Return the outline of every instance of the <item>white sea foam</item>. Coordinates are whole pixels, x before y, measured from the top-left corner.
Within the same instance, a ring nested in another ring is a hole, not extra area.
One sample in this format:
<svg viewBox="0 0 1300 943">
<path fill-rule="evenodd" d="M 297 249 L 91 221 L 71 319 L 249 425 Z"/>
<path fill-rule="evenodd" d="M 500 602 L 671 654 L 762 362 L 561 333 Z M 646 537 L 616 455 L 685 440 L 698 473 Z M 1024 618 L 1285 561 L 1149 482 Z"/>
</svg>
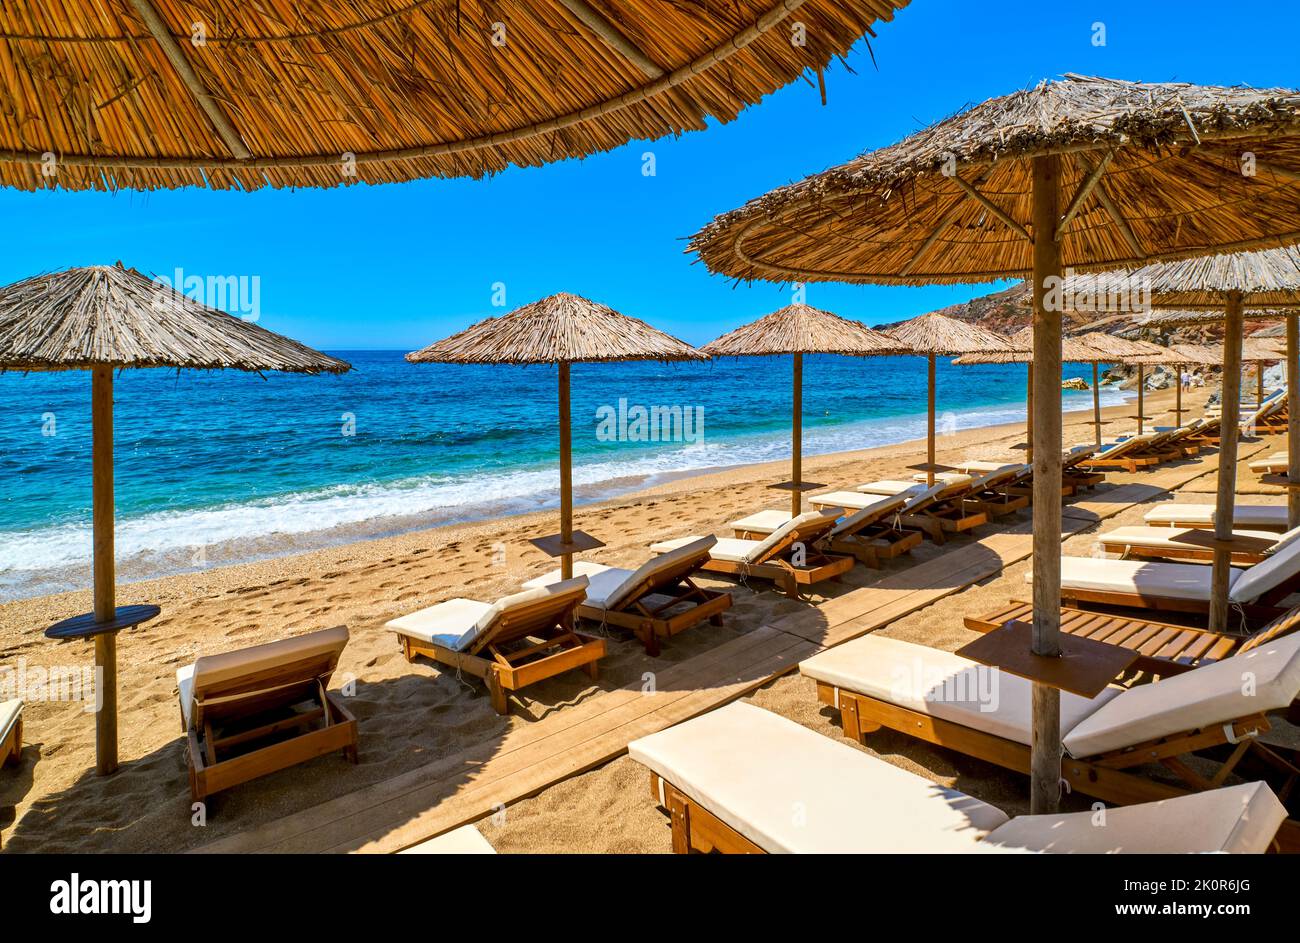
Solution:
<svg viewBox="0 0 1300 943">
<path fill-rule="evenodd" d="M 157 512 L 118 520 L 115 537 L 119 575 L 126 580 L 231 563 L 446 523 L 486 518 L 547 508 L 558 503 L 558 478 L 554 466 L 471 477 L 425 477 L 390 482 L 340 486 L 194 510 Z M 771 433 L 707 441 L 673 449 L 622 452 L 619 459 L 581 462 L 572 471 L 579 500 L 593 500 L 640 486 L 648 479 L 701 469 L 781 460 L 789 455 L 789 434 Z M 88 521 L 24 531 L 0 532 L 0 599 L 22 597 L 88 585 L 91 533 Z M 804 453 L 812 455 L 897 443 L 925 436 L 925 416 L 920 414 L 804 429 Z M 955 431 L 1024 420 L 1023 404 L 939 413 L 941 431 Z M 1091 395 L 1067 395 L 1067 409 L 1090 405 Z M 1103 404 L 1123 401 L 1118 391 L 1103 390 Z"/>
</svg>

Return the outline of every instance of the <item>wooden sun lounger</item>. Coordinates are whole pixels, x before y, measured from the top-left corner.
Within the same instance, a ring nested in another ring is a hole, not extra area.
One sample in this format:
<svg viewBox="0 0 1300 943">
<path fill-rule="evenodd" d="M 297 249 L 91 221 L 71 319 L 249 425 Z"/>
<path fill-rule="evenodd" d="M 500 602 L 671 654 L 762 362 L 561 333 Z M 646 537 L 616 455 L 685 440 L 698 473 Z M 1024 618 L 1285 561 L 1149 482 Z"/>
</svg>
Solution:
<svg viewBox="0 0 1300 943">
<path fill-rule="evenodd" d="M 944 544 L 947 534 L 966 533 L 988 522 L 990 514 L 973 499 L 985 491 L 987 482 L 1003 478 L 1002 473 L 991 473 L 965 482 L 957 482 L 943 489 L 929 499 L 913 502 L 901 518 L 902 525 L 919 529 L 935 544 Z"/>
<path fill-rule="evenodd" d="M 1096 700 L 1062 694 L 1062 728 L 1066 752 L 1061 765 L 1061 779 L 1072 791 L 1122 805 L 1159 801 L 1218 787 L 1236 772 L 1254 778 L 1272 777 L 1283 804 L 1293 801 L 1300 771 L 1294 751 L 1264 744 L 1258 736 L 1271 728 L 1266 713 L 1288 708 L 1300 689 L 1295 666 L 1300 639 L 1293 636 L 1268 645 L 1265 662 L 1254 662 L 1255 652 L 1240 655 L 1242 668 L 1234 668 L 1235 658 L 1118 692 L 1111 688 Z M 819 701 L 839 713 L 844 735 L 862 744 L 868 734 L 886 728 L 1023 774 L 1031 772 L 1027 725 L 1015 738 L 988 730 L 999 722 L 1008 733 L 1026 722 L 1031 683 L 1002 671 L 998 676 L 998 707 L 983 720 L 974 708 L 943 699 L 942 675 L 993 670 L 953 654 L 879 636 L 866 636 L 824 651 L 799 665 L 802 674 L 815 680 Z M 1214 717 L 1190 729 L 1170 730 L 1149 738 L 1120 736 L 1125 731 L 1166 729 L 1188 713 L 1159 704 L 1150 716 L 1127 711 L 1170 697 L 1176 690 L 1200 717 Z M 937 697 L 932 703 L 921 691 L 900 691 L 879 680 L 898 675 L 893 663 Z M 1300 821 L 1289 817 L 1277 834 L 1282 850 L 1300 850 Z M 1238 673 L 1248 668 L 1270 670 L 1248 703 Z M 1110 719 L 1130 717 L 1118 732 L 1114 726 L 1098 735 L 1097 720 L 1105 712 Z M 1159 763 L 1177 782 L 1159 781 L 1141 768 Z M 870 676 L 870 683 L 852 680 L 856 671 Z M 1197 769 L 1187 762 L 1194 755 L 1199 759 Z M 856 689 L 875 685 L 875 693 Z M 1214 764 L 1208 776 L 1203 764 Z M 969 692 L 973 684 L 957 685 Z"/>
<path fill-rule="evenodd" d="M 1140 657 L 1132 669 L 1164 677 L 1218 661 L 1232 655 L 1249 651 L 1267 642 L 1290 634 L 1300 628 L 1300 607 L 1292 608 L 1259 630 L 1248 635 L 1229 635 L 1196 628 L 1061 607 L 1061 633 L 1115 645 L 1138 652 Z M 962 620 L 967 628 L 982 633 L 992 631 L 1012 621 L 1033 622 L 1032 602 L 1012 600 L 1004 606 L 984 616 L 967 616 Z"/>
<path fill-rule="evenodd" d="M 711 547 L 717 542 L 715 537 L 706 537 L 668 553 L 655 555 L 635 571 L 584 561 L 574 562 L 574 576 L 584 576 L 589 580 L 586 596 L 577 609 L 577 617 L 592 623 L 615 626 L 632 633 L 643 645 L 648 655 L 659 655 L 661 641 L 706 621 L 716 625 L 722 625 L 722 615 L 732 604 L 731 593 L 700 587 L 692 578 L 708 561 Z M 556 570 L 523 584 L 527 590 L 560 582 L 560 571 Z"/>
<path fill-rule="evenodd" d="M 1140 454 L 1139 446 L 1144 446 L 1150 439 L 1144 435 L 1122 440 L 1104 447 L 1103 449 L 1081 462 L 1077 466 L 1086 471 L 1093 471 L 1111 468 L 1124 470 L 1131 473 L 1160 464 L 1162 460 L 1158 455 Z"/>
<path fill-rule="evenodd" d="M 1099 536 L 1098 542 L 1106 552 L 1119 555 L 1120 559 L 1143 558 L 1212 562 L 1218 542 L 1211 529 L 1127 526 L 1115 529 Z M 1233 565 L 1248 566 L 1263 562 L 1279 545 L 1279 535 L 1264 531 L 1234 530 L 1230 560 Z"/>
<path fill-rule="evenodd" d="M 790 598 L 799 599 L 801 587 L 815 585 L 826 580 L 837 580 L 854 566 L 854 557 L 828 554 L 817 547 L 834 528 L 844 509 L 833 508 L 824 512 L 807 512 L 761 541 L 746 541 L 736 538 L 720 540 L 711 553 L 709 561 L 701 567 L 703 571 L 737 577 L 743 580 L 755 578 L 771 581 Z M 653 551 L 663 553 L 678 549 L 686 542 L 700 539 L 695 536 L 651 545 Z M 754 545 L 741 547 L 737 544 Z"/>
<path fill-rule="evenodd" d="M 341 750 L 350 763 L 357 761 L 358 731 L 356 719 L 327 687 L 348 639 L 347 627 L 339 626 L 284 640 L 215 655 L 203 656 L 177 673 L 182 729 L 187 738 L 191 796 L 195 802 L 241 783 Z"/>
<path fill-rule="evenodd" d="M 451 668 L 484 680 L 494 709 L 500 714 L 508 714 L 508 693 L 574 669 L 583 669 L 594 681 L 598 676 L 598 661 L 606 655 L 606 640 L 575 631 L 576 611 L 584 599 L 588 582 L 585 576 L 517 593 L 490 604 L 459 598 L 389 621 L 385 627 L 397 633 L 408 663 L 420 654 Z"/>
<path fill-rule="evenodd" d="M 1211 569 L 1200 563 L 1152 562 L 1070 557 L 1062 557 L 1061 598 L 1064 604 L 1072 606 L 1082 603 L 1142 609 L 1156 609 L 1209 615 Z M 1233 608 L 1254 619 L 1267 620 L 1279 615 L 1281 602 L 1300 588 L 1300 541 L 1293 541 L 1268 555 L 1266 559 L 1247 569 L 1232 567 L 1229 574 L 1229 601 Z"/>
<path fill-rule="evenodd" d="M 1259 475 L 1269 475 L 1286 474 L 1289 469 L 1289 458 L 1285 452 L 1277 452 L 1263 459 L 1256 460 L 1249 462 L 1249 468 L 1252 473 Z"/>
<path fill-rule="evenodd" d="M 849 554 L 870 568 L 879 568 L 882 562 L 908 553 L 923 540 L 922 532 L 901 526 L 900 513 L 909 501 L 907 493 L 893 496 L 881 496 L 852 513 L 844 508 L 844 515 L 820 542 L 819 549 L 830 553 Z M 788 512 L 766 511 L 731 523 L 735 537 L 745 539 L 763 539 L 790 520 Z M 812 502 L 821 506 L 815 497 Z"/>
<path fill-rule="evenodd" d="M 1276 833 L 1286 819 L 1286 809 L 1265 783 L 1245 783 L 1149 804 L 1107 810 L 1106 828 L 1098 828 L 1094 811 L 1009 818 L 1002 810 L 829 738 L 751 704 L 735 702 L 628 744 L 629 756 L 650 770 L 651 800 L 670 815 L 673 852 L 861 854 L 870 853 L 976 854 L 989 851 L 1004 853 L 1263 853 L 1275 846 Z"/>
<path fill-rule="evenodd" d="M 22 746 L 23 720 L 22 715 L 24 705 L 22 700 L 15 699 L 0 702 L 0 768 L 12 760 L 16 761 L 21 754 Z"/>
<path fill-rule="evenodd" d="M 1212 529 L 1215 509 L 1213 504 L 1193 504 L 1159 503 L 1144 515 L 1144 523 L 1154 526 L 1184 528 Z M 1233 512 L 1234 527 L 1247 530 L 1284 532 L 1288 529 L 1287 510 L 1285 506 L 1275 505 L 1241 505 L 1234 505 Z"/>
</svg>

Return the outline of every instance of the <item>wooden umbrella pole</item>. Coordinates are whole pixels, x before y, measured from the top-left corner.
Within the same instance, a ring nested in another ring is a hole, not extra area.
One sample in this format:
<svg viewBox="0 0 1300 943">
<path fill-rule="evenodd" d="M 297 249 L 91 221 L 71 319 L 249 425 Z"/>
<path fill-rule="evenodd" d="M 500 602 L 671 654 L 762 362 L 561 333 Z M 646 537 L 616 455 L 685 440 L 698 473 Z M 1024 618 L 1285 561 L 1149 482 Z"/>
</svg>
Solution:
<svg viewBox="0 0 1300 943">
<path fill-rule="evenodd" d="M 1137 403 L 1138 421 L 1137 431 L 1138 435 L 1142 435 L 1144 431 L 1144 365 L 1139 362 L 1138 367 Z"/>
<path fill-rule="evenodd" d="M 1061 279 L 1060 245 L 1057 237 L 1060 156 L 1050 155 L 1033 158 L 1033 363 L 1035 372 L 1033 430 L 1033 618 L 1031 651 L 1037 655 L 1060 656 L 1060 614 L 1062 446 L 1061 382 L 1062 344 L 1061 312 L 1045 310 L 1048 281 Z M 1035 683 L 1032 692 L 1031 761 L 1031 814 L 1054 813 L 1059 805 L 1062 756 L 1059 689 Z"/>
<path fill-rule="evenodd" d="M 1288 478 L 1293 487 L 1288 489 L 1288 530 L 1300 526 L 1300 492 L 1294 486 L 1300 483 L 1300 408 L 1297 404 L 1297 395 L 1300 389 L 1300 315 L 1293 307 L 1286 313 L 1286 362 L 1288 451 Z"/>
<path fill-rule="evenodd" d="M 929 353 L 927 360 L 927 392 L 928 396 L 927 409 L 927 485 L 931 487 L 935 484 L 935 472 L 936 450 L 935 434 L 936 424 L 936 357 L 935 353 Z"/>
<path fill-rule="evenodd" d="M 1101 446 L 1101 425 L 1100 408 L 1099 385 L 1099 365 L 1095 360 L 1092 365 L 1094 421 L 1095 445 L 1099 450 Z"/>
<path fill-rule="evenodd" d="M 1175 415 L 1174 426 L 1182 426 L 1182 377 L 1184 370 L 1184 365 L 1175 365 L 1176 372 L 1175 382 L 1176 396 Z"/>
<path fill-rule="evenodd" d="M 1257 411 L 1261 407 L 1264 397 L 1264 363 L 1258 360 L 1255 365 L 1256 373 L 1257 398 L 1256 407 Z"/>
<path fill-rule="evenodd" d="M 1238 451 L 1243 324 L 1243 295 L 1239 292 L 1231 292 L 1228 296 L 1226 308 L 1221 397 L 1220 440 L 1216 506 L 1214 527 L 1216 542 L 1229 540 L 1233 534 L 1237 455 Z M 1209 626 L 1211 631 L 1223 632 L 1228 629 L 1230 553 L 1226 546 L 1218 545 L 1214 551 L 1211 586 L 1212 592 Z"/>
<path fill-rule="evenodd" d="M 572 544 L 572 515 L 573 509 L 571 455 L 570 382 L 570 364 L 562 361 L 559 365 L 559 423 L 561 527 L 560 534 L 562 545 Z M 561 558 L 561 579 L 571 579 L 573 575 L 573 555 L 566 551 Z"/>
<path fill-rule="evenodd" d="M 111 366 L 93 367 L 92 378 L 92 464 L 94 617 L 96 622 L 111 622 L 115 615 L 113 406 L 113 379 Z M 96 740 L 97 772 L 100 776 L 112 774 L 118 767 L 117 718 L 117 666 L 115 633 L 107 632 L 95 636 L 94 643 L 99 702 L 96 718 Z"/>
<path fill-rule="evenodd" d="M 801 513 L 802 505 L 801 479 L 802 473 L 801 461 L 802 409 L 802 354 L 796 352 L 793 356 L 792 383 L 792 469 L 791 514 L 796 517 Z"/>
<path fill-rule="evenodd" d="M 1032 361 L 1027 366 L 1027 395 L 1026 404 L 1027 408 L 1026 425 L 1026 463 L 1032 463 L 1034 454 L 1033 431 L 1034 397 L 1034 367 Z"/>
</svg>

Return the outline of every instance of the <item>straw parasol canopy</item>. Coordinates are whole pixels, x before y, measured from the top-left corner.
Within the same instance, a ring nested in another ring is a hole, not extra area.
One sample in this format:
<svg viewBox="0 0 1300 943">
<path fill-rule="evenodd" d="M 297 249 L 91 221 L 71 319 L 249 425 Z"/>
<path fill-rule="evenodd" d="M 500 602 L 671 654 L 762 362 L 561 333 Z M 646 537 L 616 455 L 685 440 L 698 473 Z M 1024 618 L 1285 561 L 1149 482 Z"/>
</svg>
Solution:
<svg viewBox="0 0 1300 943">
<path fill-rule="evenodd" d="M 702 352 L 715 357 L 791 355 L 793 360 L 792 377 L 792 476 L 790 481 L 774 486 L 791 491 L 791 516 L 797 516 L 802 511 L 802 492 L 821 486 L 802 482 L 802 387 L 803 355 L 821 353 L 860 356 L 876 356 L 908 353 L 906 346 L 887 335 L 829 312 L 796 302 L 736 329 L 704 346 Z"/>
<path fill-rule="evenodd" d="M 155 367 L 292 372 L 314 374 L 347 372 L 350 365 L 217 309 L 206 306 L 120 264 L 78 268 L 37 276 L 0 288 L 0 370 L 57 371 L 88 369 L 92 376 L 92 458 L 94 611 L 51 627 L 46 633 L 59 638 L 94 638 L 96 667 L 102 672 L 97 688 L 103 699 L 96 716 L 97 772 L 105 776 L 117 770 L 117 718 L 116 633 L 158 614 L 157 607 L 117 607 L 115 595 L 113 429 L 113 370 L 126 368 Z"/>
<path fill-rule="evenodd" d="M 563 580 L 573 576 L 573 554 L 603 546 L 601 542 L 587 533 L 572 530 L 571 418 L 570 413 L 570 364 L 583 362 L 664 361 L 708 360 L 707 355 L 642 321 L 617 312 L 610 307 L 571 293 L 556 293 L 498 317 L 485 319 L 454 335 L 406 356 L 411 363 L 435 363 L 520 365 L 554 363 L 558 365 L 561 532 L 530 541 L 551 557 L 560 557 Z"/>
<path fill-rule="evenodd" d="M 654 139 L 705 128 L 709 118 L 725 121 L 811 69 L 819 72 L 908 0 L 739 0 L 725 5 L 634 0 L 524 0 L 504 5 L 472 0 L 316 0 L 310 4 L 214 2 L 197 5 L 176 0 L 9 0 L 0 15 L 7 73 L 24 77 L 7 83 L 7 106 L 0 121 L 0 182 L 26 190 L 56 185 L 74 189 L 209 187 L 216 189 L 379 183 L 427 177 L 483 176 L 511 165 L 528 166 L 605 151 L 634 139 Z M 802 44 L 790 40 L 797 22 Z"/>
<path fill-rule="evenodd" d="M 39 370 L 164 367 L 207 370 L 224 369 L 310 373 L 343 373 L 350 365 L 248 321 L 203 304 L 121 263 L 69 269 L 26 279 L 0 289 L 0 369 Z"/>
<path fill-rule="evenodd" d="M 982 353 L 1015 353 L 1015 345 L 1005 336 L 971 323 L 936 312 L 930 312 L 889 328 L 886 332 L 889 336 L 906 345 L 914 353 L 927 358 L 927 461 L 925 470 L 928 484 L 933 486 L 937 469 L 935 461 L 936 375 L 936 357 L 941 356 L 953 356 Z"/>
<path fill-rule="evenodd" d="M 771 192 L 711 221 L 689 243 L 711 270 L 741 279 L 808 280 L 914 284 L 1026 277 L 1031 273 L 1031 158 L 1055 154 L 1061 202 L 1060 262 L 1082 272 L 1222 251 L 1277 245 L 1300 240 L 1300 150 L 1293 138 L 1300 126 L 1300 94 L 1293 90 L 1135 82 L 1069 75 L 971 107 L 899 142 Z M 1242 174 L 1242 154 L 1253 154 L 1252 174 Z"/>
<path fill-rule="evenodd" d="M 1221 320 L 1226 294 L 1239 291 L 1250 318 L 1285 316 L 1280 313 L 1255 310 L 1300 307 L 1300 246 L 1284 246 L 1267 250 L 1214 255 L 1140 268 L 1130 274 L 1122 273 L 1093 276 L 1100 288 L 1118 280 L 1147 286 L 1161 309 L 1189 309 L 1213 312 L 1215 320 Z M 1174 320 L 1175 316 L 1166 311 L 1156 313 L 1149 323 L 1192 323 Z M 1067 279 L 1065 288 L 1068 294 L 1072 280 Z"/>
<path fill-rule="evenodd" d="M 1061 307 L 1051 297 L 1069 268 L 1089 271 L 1300 242 L 1300 94 L 1293 90 L 1214 87 L 1174 83 L 1151 84 L 1069 75 L 968 108 L 892 145 L 767 194 L 716 218 L 692 237 L 690 248 L 715 272 L 743 279 L 919 284 L 976 281 L 1032 276 L 1035 367 L 1033 433 L 1035 442 L 1032 654 L 1060 657 Z M 1059 689 L 1035 683 L 1032 697 L 1031 812 L 1051 812 L 1059 805 L 1062 760 Z"/>
</svg>

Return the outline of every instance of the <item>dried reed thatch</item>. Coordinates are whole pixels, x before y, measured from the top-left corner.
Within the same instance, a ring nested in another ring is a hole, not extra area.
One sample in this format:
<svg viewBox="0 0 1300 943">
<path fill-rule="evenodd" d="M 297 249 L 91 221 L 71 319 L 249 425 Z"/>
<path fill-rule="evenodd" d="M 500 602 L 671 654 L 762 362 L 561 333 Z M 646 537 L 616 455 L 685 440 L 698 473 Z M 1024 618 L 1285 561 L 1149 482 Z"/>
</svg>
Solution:
<svg viewBox="0 0 1300 943">
<path fill-rule="evenodd" d="M 1158 309 L 1134 319 L 1140 327 L 1160 330 L 1193 325 L 1215 324 L 1223 322 L 1225 318 L 1225 300 L 1221 297 L 1218 308 L 1166 309 Z M 1286 308 L 1248 309 L 1244 314 L 1245 319 L 1251 321 L 1281 320 L 1286 317 Z"/>
<path fill-rule="evenodd" d="M 932 312 L 912 319 L 889 329 L 886 334 L 905 345 L 914 353 L 924 355 L 953 356 L 980 353 L 1017 353 L 1017 346 L 1005 336 L 970 323 Z"/>
<path fill-rule="evenodd" d="M 912 352 L 903 344 L 890 336 L 859 323 L 807 305 L 796 303 L 787 306 L 732 331 L 700 348 L 704 353 L 714 356 L 740 356 L 826 353 L 865 356 L 903 354 Z"/>
<path fill-rule="evenodd" d="M 1199 366 L 1221 366 L 1223 359 L 1221 348 L 1208 345 L 1188 343 L 1184 344 L 1170 344 L 1168 348 L 1170 356 L 1174 362 Z"/>
<path fill-rule="evenodd" d="M 1032 341 L 1032 329 L 1026 328 L 1012 335 L 1010 339 L 1018 349 L 1012 352 L 970 353 L 957 358 L 953 362 L 958 365 L 993 364 L 1025 364 L 1033 362 Z M 1080 339 L 1067 337 L 1062 339 L 1062 363 L 1090 363 L 1113 362 L 1114 358 L 1091 346 Z"/>
<path fill-rule="evenodd" d="M 1099 286 L 1106 287 L 1117 281 L 1142 286 L 1156 305 L 1173 309 L 1210 309 L 1222 315 L 1226 294 L 1240 291 L 1246 309 L 1270 309 L 1300 306 L 1300 248 L 1292 245 L 1267 250 L 1222 254 L 1144 266 L 1130 273 L 1112 273 L 1092 277 Z M 1074 280 L 1067 279 L 1064 286 L 1067 297 Z M 1246 316 L 1255 319 L 1268 315 L 1252 311 Z"/>
<path fill-rule="evenodd" d="M 193 300 L 166 285 L 120 265 L 75 268 L 26 279 L 0 289 L 0 369 L 39 370 L 72 370 L 106 366 L 116 368 L 164 367 L 308 373 L 343 373 L 350 365 L 259 326 Z"/>
<path fill-rule="evenodd" d="M 1232 249 L 1258 248 L 1300 241 L 1300 94 L 1293 90 L 1214 87 L 1176 83 L 1148 84 L 1069 75 L 1062 79 L 981 103 L 892 145 L 769 193 L 717 218 L 693 237 L 690 246 L 712 271 L 743 279 L 839 281 L 910 284 L 988 280 L 1031 275 L 1030 229 L 1033 157 L 1055 153 L 1061 158 L 1061 264 L 1081 271 L 1113 268 Z M 1250 154 L 1249 174 L 1243 172 L 1244 154 Z"/>
<path fill-rule="evenodd" d="M 709 359 L 705 354 L 642 321 L 616 312 L 612 308 L 573 294 L 558 293 L 523 306 L 503 316 L 485 319 L 454 335 L 421 350 L 405 355 L 412 363 L 519 364 L 598 362 L 641 360 L 676 361 Z"/>
<path fill-rule="evenodd" d="M 1285 358 L 1285 354 L 1278 349 L 1275 343 L 1265 339 L 1247 338 L 1243 340 L 1242 358 L 1243 362 L 1264 363 L 1271 363 Z"/>
<path fill-rule="evenodd" d="M 314 0 L 310 3 L 170 0 L 8 0 L 0 12 L 6 103 L 0 122 L 0 182 L 17 187 L 115 188 L 317 186 L 484 174 L 604 151 L 634 139 L 652 139 L 705 128 L 709 117 L 723 122 L 809 70 L 819 71 L 908 0 L 735 0 L 729 3 L 666 3 L 649 0 L 523 0 L 505 5 L 474 0 Z M 791 43 L 790 25 L 802 22 L 806 45 Z M 57 175 L 44 175 L 46 153 L 54 156 Z"/>
</svg>

